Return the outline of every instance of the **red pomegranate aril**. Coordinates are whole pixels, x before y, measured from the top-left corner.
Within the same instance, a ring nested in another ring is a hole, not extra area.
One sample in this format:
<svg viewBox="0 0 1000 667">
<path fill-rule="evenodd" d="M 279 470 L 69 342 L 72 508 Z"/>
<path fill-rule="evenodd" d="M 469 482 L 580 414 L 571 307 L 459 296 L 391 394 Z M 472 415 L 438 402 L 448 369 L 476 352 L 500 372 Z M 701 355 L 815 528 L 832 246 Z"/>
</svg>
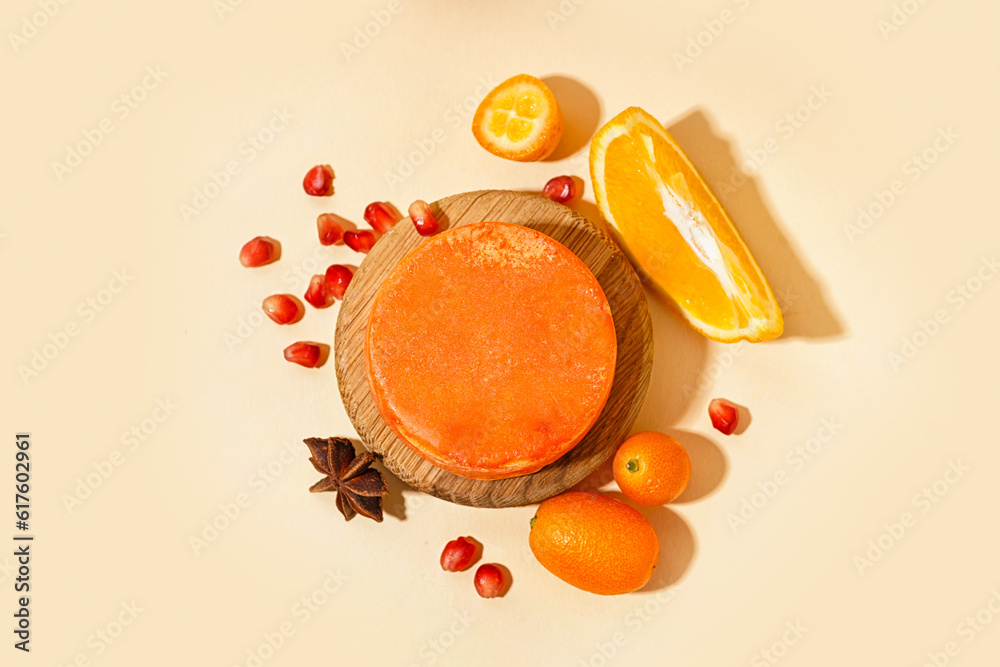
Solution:
<svg viewBox="0 0 1000 667">
<path fill-rule="evenodd" d="M 264 236 L 258 236 L 245 243 L 241 249 L 239 258 L 241 263 L 244 267 L 252 268 L 261 266 L 273 262 L 277 257 L 277 253 L 276 244 L 274 240 Z"/>
<path fill-rule="evenodd" d="M 262 308 L 269 318 L 280 325 L 289 324 L 297 321 L 302 313 L 302 309 L 298 301 L 290 295 L 284 294 L 276 294 L 265 298 L 262 305 Z"/>
<path fill-rule="evenodd" d="M 328 267 L 325 273 L 325 288 L 328 293 L 336 299 L 343 299 L 345 293 L 353 277 L 353 271 L 348 267 L 343 265 L 335 264 Z"/>
<path fill-rule="evenodd" d="M 474 559 L 476 552 L 476 544 L 465 537 L 460 537 L 447 543 L 440 557 L 440 563 L 443 570 L 451 572 L 457 572 L 462 571 L 468 568 Z"/>
<path fill-rule="evenodd" d="M 317 227 L 320 243 L 325 246 L 334 245 L 343 242 L 344 230 L 344 226 L 340 217 L 331 213 L 322 213 L 317 218 Z"/>
<path fill-rule="evenodd" d="M 306 193 L 312 196 L 328 196 L 333 194 L 333 187 L 334 173 L 330 165 L 317 165 L 309 170 L 303 180 L 303 186 Z"/>
<path fill-rule="evenodd" d="M 709 405 L 709 414 L 714 428 L 722 433 L 726 435 L 730 435 L 735 431 L 739 424 L 739 410 L 737 405 L 725 399 L 717 398 L 711 401 Z"/>
<path fill-rule="evenodd" d="M 343 239 L 345 244 L 353 250 L 363 253 L 368 253 L 378 239 L 372 230 L 351 230 L 345 232 Z"/>
<path fill-rule="evenodd" d="M 435 234 L 440 230 L 440 225 L 427 203 L 422 200 L 416 200 L 409 206 L 408 213 L 418 233 L 422 236 L 430 236 Z"/>
<path fill-rule="evenodd" d="M 328 307 L 334 303 L 335 299 L 331 293 L 327 290 L 325 276 L 322 274 L 317 274 L 312 277 L 308 288 L 304 296 L 305 300 L 313 306 L 320 309 Z"/>
<path fill-rule="evenodd" d="M 577 188 L 575 180 L 569 176 L 559 176 L 551 179 L 545 184 L 543 191 L 545 196 L 559 203 L 565 203 L 577 197 Z"/>
<path fill-rule="evenodd" d="M 320 346 L 313 343 L 301 342 L 297 342 L 290 345 L 284 349 L 284 356 L 287 361 L 298 364 L 307 368 L 314 368 L 318 365 L 321 354 Z"/>
<path fill-rule="evenodd" d="M 477 592 L 482 598 L 493 598 L 501 595 L 505 584 L 505 576 L 503 571 L 495 564 L 490 563 L 481 565 L 477 570 L 475 574 L 474 584 Z"/>
<path fill-rule="evenodd" d="M 385 233 L 395 225 L 401 218 L 395 208 L 385 202 L 377 201 L 368 205 L 364 212 L 364 218 L 372 228 L 379 233 Z"/>
</svg>

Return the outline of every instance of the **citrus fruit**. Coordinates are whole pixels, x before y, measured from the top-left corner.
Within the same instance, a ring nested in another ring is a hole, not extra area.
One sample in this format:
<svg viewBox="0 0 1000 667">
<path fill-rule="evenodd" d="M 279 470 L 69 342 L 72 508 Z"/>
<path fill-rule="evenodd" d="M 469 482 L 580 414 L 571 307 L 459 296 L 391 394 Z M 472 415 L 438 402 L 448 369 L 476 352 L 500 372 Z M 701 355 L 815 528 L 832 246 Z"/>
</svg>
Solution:
<svg viewBox="0 0 1000 667">
<path fill-rule="evenodd" d="M 695 329 L 717 342 L 735 342 L 742 339 L 757 343 L 778 337 L 783 331 L 782 314 L 769 284 L 724 208 L 674 139 L 653 116 L 638 107 L 630 107 L 609 121 L 592 139 L 590 154 L 590 168 L 596 202 L 612 233 L 636 266 L 647 274 L 656 291 L 667 298 Z"/>
<path fill-rule="evenodd" d="M 384 280 L 371 308 L 365 342 L 366 373 L 375 404 L 386 423 L 407 447 L 438 467 L 472 479 L 498 479 L 533 473 L 566 453 L 584 437 L 600 416 L 613 385 L 617 351 L 616 334 L 610 306 L 598 281 L 583 262 L 567 248 L 543 233 L 517 224 L 482 222 L 455 227 L 430 237 L 400 261 Z"/>
<path fill-rule="evenodd" d="M 686 450 L 671 436 L 658 432 L 648 431 L 632 435 L 620 446 L 613 460 L 613 475 L 620 489 L 631 500 L 639 504 L 650 506 L 662 505 L 675 499 L 686 489 L 691 473 L 691 463 Z"/>
<path fill-rule="evenodd" d="M 540 504 L 531 523 L 529 545 L 538 562 L 560 579 L 582 590 L 603 595 L 627 594 L 644 586 L 651 576 L 659 555 L 659 542 L 653 527 L 643 515 L 633 508 L 619 501 L 599 494 L 583 492 L 568 492 L 549 499 Z"/>
<path fill-rule="evenodd" d="M 538 78 L 525 74 L 521 74 L 508 79 L 489 92 L 480 104 L 474 116 L 472 126 L 473 134 L 481 146 L 494 155 L 515 161 L 535 161 L 544 159 L 552 153 L 560 141 L 563 130 L 562 116 L 556 100 L 548 86 Z"/>
</svg>

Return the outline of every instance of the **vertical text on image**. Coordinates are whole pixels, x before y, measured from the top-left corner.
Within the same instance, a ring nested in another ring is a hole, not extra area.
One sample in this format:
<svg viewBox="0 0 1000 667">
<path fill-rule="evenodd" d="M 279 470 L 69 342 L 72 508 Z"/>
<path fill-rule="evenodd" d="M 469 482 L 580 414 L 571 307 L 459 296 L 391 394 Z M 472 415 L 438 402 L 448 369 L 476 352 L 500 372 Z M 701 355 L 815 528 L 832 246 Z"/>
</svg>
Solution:
<svg viewBox="0 0 1000 667">
<path fill-rule="evenodd" d="M 17 641 L 13 642 L 15 649 L 30 653 L 31 629 L 31 611 L 30 607 L 31 577 L 31 547 L 35 536 L 27 534 L 31 512 L 30 494 L 31 484 L 30 452 L 31 444 L 30 433 L 18 433 L 15 437 L 15 476 L 14 499 L 15 528 L 21 532 L 13 536 L 13 554 L 17 562 L 17 575 L 13 588 L 16 594 L 15 603 L 17 610 L 13 615 L 15 622 L 14 634 Z"/>
</svg>

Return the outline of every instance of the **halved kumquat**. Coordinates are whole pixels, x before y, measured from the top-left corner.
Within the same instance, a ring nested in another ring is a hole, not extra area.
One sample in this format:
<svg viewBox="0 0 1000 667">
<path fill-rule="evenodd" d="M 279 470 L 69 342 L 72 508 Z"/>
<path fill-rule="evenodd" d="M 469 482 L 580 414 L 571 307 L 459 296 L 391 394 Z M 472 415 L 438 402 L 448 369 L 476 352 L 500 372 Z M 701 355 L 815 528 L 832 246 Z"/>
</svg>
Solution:
<svg viewBox="0 0 1000 667">
<path fill-rule="evenodd" d="M 476 111 L 472 125 L 473 134 L 481 146 L 494 155 L 516 161 L 535 161 L 544 159 L 554 151 L 562 136 L 563 124 L 561 112 L 553 94 L 546 84 L 536 77 L 524 74 L 509 78 L 487 94 Z"/>
</svg>

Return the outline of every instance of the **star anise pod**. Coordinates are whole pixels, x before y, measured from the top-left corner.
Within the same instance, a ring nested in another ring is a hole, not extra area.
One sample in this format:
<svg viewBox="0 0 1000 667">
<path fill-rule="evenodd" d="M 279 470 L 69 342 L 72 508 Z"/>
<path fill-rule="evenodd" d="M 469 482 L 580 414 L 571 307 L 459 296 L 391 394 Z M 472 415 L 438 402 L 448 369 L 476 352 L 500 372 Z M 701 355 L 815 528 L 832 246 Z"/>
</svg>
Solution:
<svg viewBox="0 0 1000 667">
<path fill-rule="evenodd" d="M 348 521 L 358 513 L 379 522 L 383 521 L 382 498 L 389 494 L 382 473 L 369 467 L 375 459 L 374 455 L 367 451 L 356 457 L 353 444 L 346 438 L 308 438 L 304 440 L 311 453 L 310 463 L 325 477 L 310 488 L 311 492 L 337 491 L 336 506 Z"/>
</svg>

